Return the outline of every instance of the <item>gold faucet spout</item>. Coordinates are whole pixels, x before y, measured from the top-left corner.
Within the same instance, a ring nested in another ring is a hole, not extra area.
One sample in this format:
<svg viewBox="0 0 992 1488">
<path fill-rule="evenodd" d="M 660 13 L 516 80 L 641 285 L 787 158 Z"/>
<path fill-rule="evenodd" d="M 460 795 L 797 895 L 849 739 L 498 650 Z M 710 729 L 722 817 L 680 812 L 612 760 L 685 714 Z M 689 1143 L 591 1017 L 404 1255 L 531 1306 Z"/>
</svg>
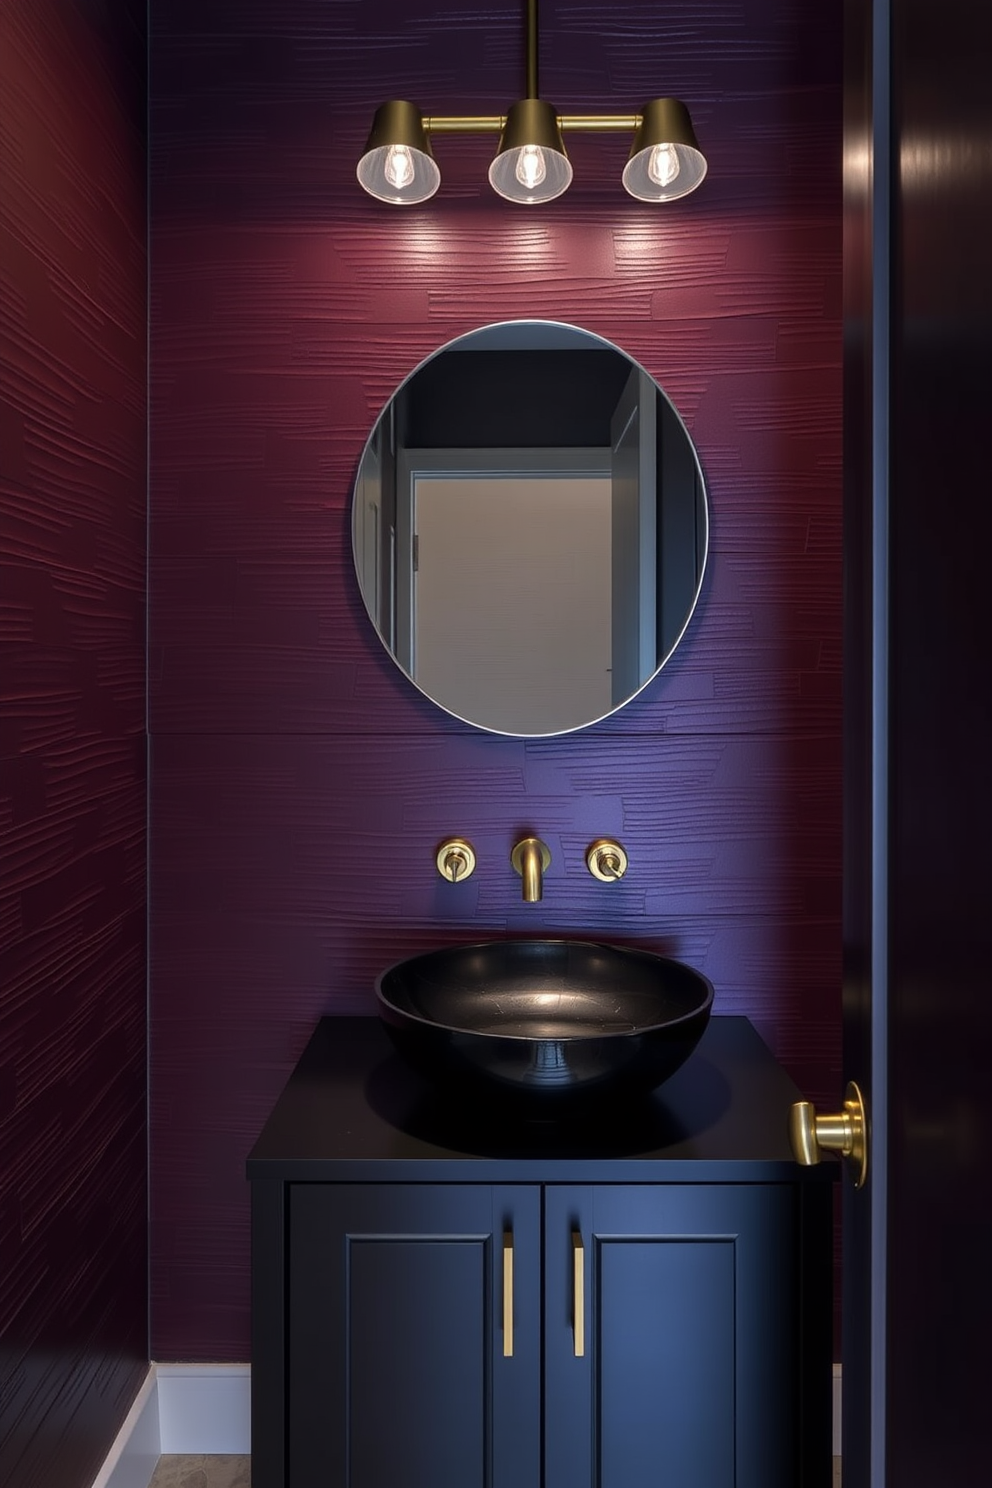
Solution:
<svg viewBox="0 0 992 1488">
<path fill-rule="evenodd" d="M 546 844 L 536 837 L 526 837 L 516 844 L 511 853 L 511 864 L 523 880 L 523 900 L 530 903 L 541 901 L 543 894 L 543 874 L 551 862 L 551 854 Z"/>
<path fill-rule="evenodd" d="M 521 856 L 521 874 L 523 886 L 523 897 L 525 902 L 536 902 L 541 900 L 543 892 L 543 878 L 541 856 L 537 841 L 531 840 L 525 844 Z"/>
</svg>

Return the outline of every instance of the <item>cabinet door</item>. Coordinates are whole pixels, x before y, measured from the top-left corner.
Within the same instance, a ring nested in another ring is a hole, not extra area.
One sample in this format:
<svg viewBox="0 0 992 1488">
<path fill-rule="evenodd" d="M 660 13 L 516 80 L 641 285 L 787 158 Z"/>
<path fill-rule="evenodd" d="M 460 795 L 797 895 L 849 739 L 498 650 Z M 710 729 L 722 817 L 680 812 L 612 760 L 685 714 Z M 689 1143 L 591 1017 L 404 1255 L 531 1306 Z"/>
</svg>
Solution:
<svg viewBox="0 0 992 1488">
<path fill-rule="evenodd" d="M 541 1312 L 540 1191 L 537 1186 L 369 1185 L 297 1185 L 290 1194 L 288 1278 L 288 1482 L 298 1488 L 540 1488 Z"/>
<path fill-rule="evenodd" d="M 797 1436 L 798 1375 L 795 1195 L 790 1186 L 672 1186 L 549 1187 L 546 1202 L 546 1488 L 795 1488 L 800 1478 Z M 576 1337 L 584 1308 L 584 1339 Z"/>
</svg>

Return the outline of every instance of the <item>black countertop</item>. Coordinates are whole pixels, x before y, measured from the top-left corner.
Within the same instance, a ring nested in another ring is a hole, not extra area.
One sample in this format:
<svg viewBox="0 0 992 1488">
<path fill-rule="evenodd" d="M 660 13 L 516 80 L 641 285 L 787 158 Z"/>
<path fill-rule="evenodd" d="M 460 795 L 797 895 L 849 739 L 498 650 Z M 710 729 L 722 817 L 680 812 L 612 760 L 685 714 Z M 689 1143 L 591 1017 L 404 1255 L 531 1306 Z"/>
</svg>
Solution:
<svg viewBox="0 0 992 1488">
<path fill-rule="evenodd" d="M 745 1017 L 714 1017 L 690 1060 L 660 1088 L 634 1105 L 605 1105 L 593 1116 L 552 1121 L 528 1119 L 442 1097 L 402 1063 L 376 1017 L 322 1018 L 246 1162 L 251 1180 L 365 1182 L 766 1182 L 829 1181 L 837 1176 L 834 1164 L 801 1169 L 791 1156 L 787 1128 L 789 1107 L 803 1097 Z"/>
</svg>

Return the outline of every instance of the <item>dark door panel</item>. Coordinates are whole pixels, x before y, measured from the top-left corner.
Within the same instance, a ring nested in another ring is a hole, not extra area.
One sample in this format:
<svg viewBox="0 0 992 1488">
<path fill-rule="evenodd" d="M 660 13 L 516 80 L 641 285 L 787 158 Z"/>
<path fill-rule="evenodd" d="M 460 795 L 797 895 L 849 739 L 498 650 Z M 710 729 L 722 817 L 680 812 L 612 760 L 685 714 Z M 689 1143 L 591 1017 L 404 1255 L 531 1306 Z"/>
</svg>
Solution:
<svg viewBox="0 0 992 1488">
<path fill-rule="evenodd" d="M 986 1194 L 988 1135 L 992 1127 L 992 1001 L 989 996 L 992 808 L 989 780 L 992 505 L 989 498 L 992 317 L 992 92 L 988 83 L 992 6 L 952 0 L 938 12 L 921 0 L 846 0 L 845 219 L 845 1077 L 860 1082 L 868 1099 L 871 1139 L 869 1182 L 860 1192 L 844 1183 L 844 1488 L 975 1488 L 990 1481 L 992 1422 L 988 1339 L 992 1330 L 992 1228 Z"/>
</svg>

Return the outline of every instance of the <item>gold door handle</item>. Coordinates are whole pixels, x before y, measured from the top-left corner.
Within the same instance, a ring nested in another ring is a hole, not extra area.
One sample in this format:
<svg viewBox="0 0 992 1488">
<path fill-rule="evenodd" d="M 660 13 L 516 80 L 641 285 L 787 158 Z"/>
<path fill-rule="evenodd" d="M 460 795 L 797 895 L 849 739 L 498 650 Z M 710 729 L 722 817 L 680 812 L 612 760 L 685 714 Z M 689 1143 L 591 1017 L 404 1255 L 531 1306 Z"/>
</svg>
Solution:
<svg viewBox="0 0 992 1488">
<path fill-rule="evenodd" d="M 810 1166 L 819 1164 L 824 1151 L 836 1152 L 856 1166 L 855 1186 L 860 1188 L 866 1180 L 868 1162 L 866 1113 L 861 1091 L 853 1081 L 846 1088 L 843 1110 L 837 1114 L 817 1115 L 812 1104 L 805 1101 L 793 1104 L 790 1111 L 789 1132 L 794 1156 L 801 1165 Z"/>
<path fill-rule="evenodd" d="M 507 1229 L 503 1234 L 503 1357 L 508 1358 L 513 1356 L 513 1233 Z"/>
<path fill-rule="evenodd" d="M 585 1304 L 584 1250 L 581 1232 L 573 1229 L 571 1235 L 573 1266 L 573 1322 L 574 1356 L 579 1359 L 585 1355 Z"/>
</svg>

